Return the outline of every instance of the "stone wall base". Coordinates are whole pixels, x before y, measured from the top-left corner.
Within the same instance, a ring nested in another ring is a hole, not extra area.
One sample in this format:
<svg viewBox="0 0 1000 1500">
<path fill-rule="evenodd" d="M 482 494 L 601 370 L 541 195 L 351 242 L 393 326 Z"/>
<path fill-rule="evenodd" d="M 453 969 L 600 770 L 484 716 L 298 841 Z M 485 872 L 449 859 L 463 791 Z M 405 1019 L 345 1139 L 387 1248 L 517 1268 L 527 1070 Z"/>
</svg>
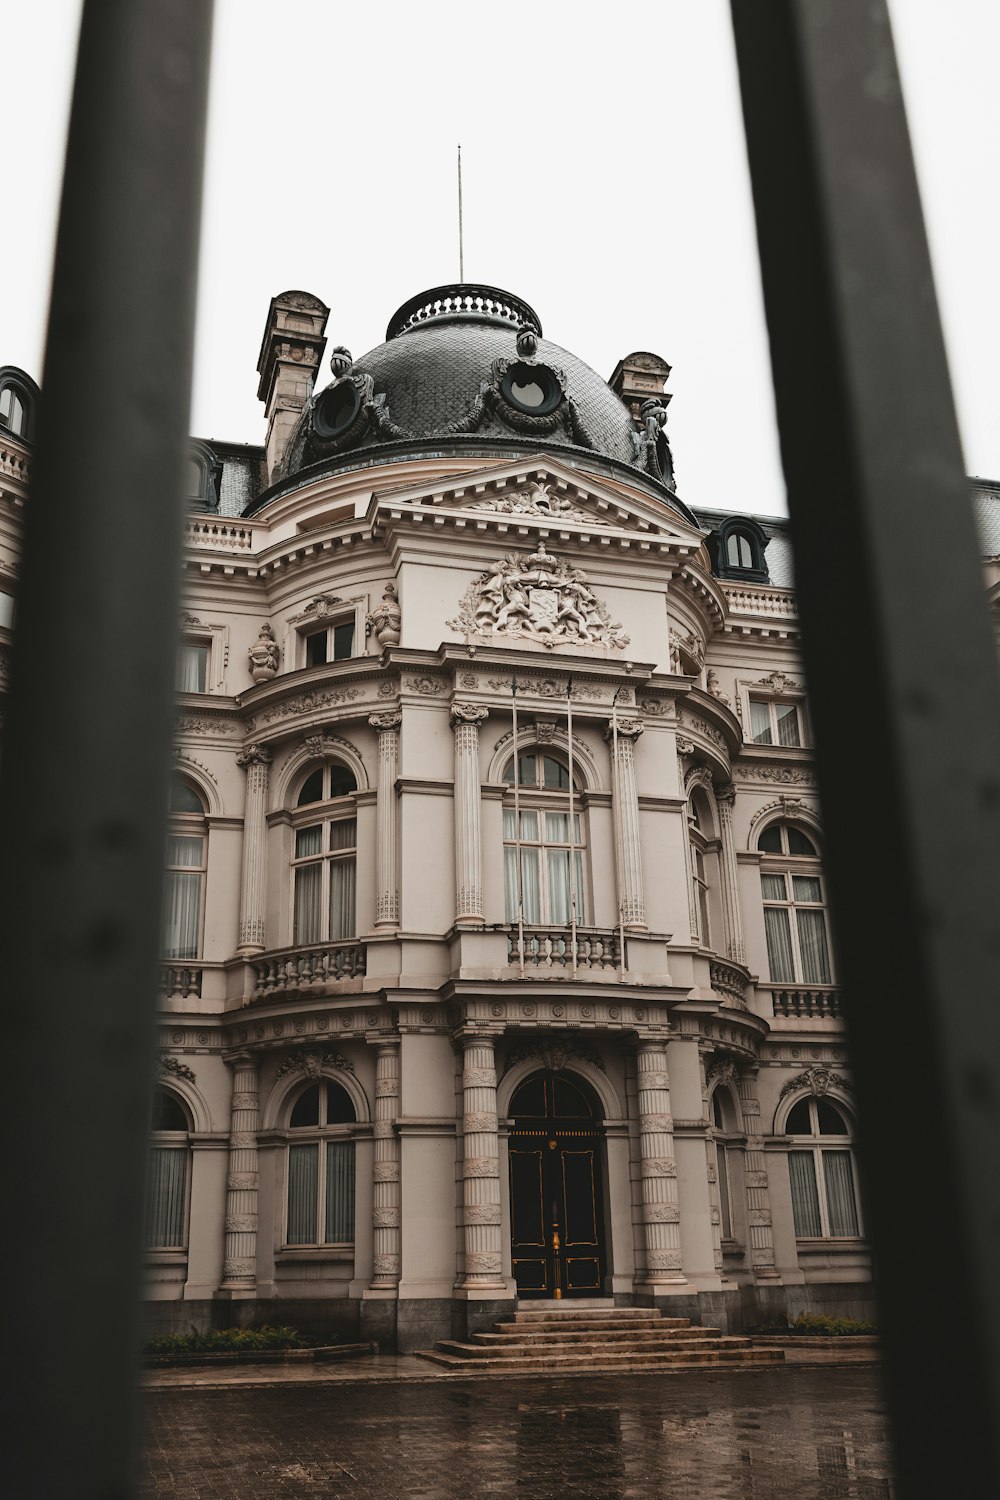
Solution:
<svg viewBox="0 0 1000 1500">
<path fill-rule="evenodd" d="M 515 1299 L 403 1298 L 369 1296 L 362 1298 L 279 1298 L 236 1300 L 147 1301 L 144 1305 L 144 1336 L 266 1323 L 292 1326 L 319 1342 L 374 1342 L 382 1353 L 405 1352 L 432 1347 L 436 1339 L 466 1339 L 496 1322 L 512 1319 L 517 1307 Z M 771 1283 L 661 1297 L 616 1293 L 614 1305 L 658 1307 L 668 1317 L 684 1317 L 733 1335 L 749 1328 L 792 1320 L 803 1314 L 878 1320 L 873 1286 L 862 1283 L 822 1283 L 785 1285 Z M 568 1299 L 563 1306 L 570 1311 L 574 1303 Z"/>
</svg>

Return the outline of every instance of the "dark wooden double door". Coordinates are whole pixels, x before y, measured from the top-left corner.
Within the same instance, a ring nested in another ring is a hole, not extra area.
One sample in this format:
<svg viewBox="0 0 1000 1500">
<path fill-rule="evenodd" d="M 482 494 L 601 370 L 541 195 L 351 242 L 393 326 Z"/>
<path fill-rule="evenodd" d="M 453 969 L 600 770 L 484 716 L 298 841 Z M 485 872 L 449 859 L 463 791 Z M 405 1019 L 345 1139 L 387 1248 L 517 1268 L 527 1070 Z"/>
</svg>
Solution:
<svg viewBox="0 0 1000 1500">
<path fill-rule="evenodd" d="M 604 1141 L 599 1104 L 580 1078 L 562 1072 L 548 1071 L 533 1074 L 515 1090 L 508 1113 L 513 1120 L 509 1141 L 512 1266 L 520 1298 L 584 1297 L 598 1295 L 603 1289 L 605 1270 L 604 1220 L 602 1200 L 602 1162 Z"/>
</svg>

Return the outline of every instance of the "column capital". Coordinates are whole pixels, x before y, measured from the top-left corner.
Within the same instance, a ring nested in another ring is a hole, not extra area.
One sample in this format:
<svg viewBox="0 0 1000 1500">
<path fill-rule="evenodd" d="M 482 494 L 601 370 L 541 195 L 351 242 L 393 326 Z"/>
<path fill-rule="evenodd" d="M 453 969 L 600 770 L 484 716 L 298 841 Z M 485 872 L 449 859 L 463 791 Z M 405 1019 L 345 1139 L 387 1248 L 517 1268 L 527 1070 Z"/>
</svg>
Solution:
<svg viewBox="0 0 1000 1500">
<path fill-rule="evenodd" d="M 611 743 L 615 739 L 616 729 L 618 739 L 634 744 L 644 731 L 644 725 L 641 719 L 630 717 L 617 719 L 617 727 L 614 720 L 609 720 L 604 733 L 605 741 Z"/>
<path fill-rule="evenodd" d="M 715 798 L 718 806 L 728 811 L 730 811 L 734 805 L 736 798 L 736 788 L 730 783 L 715 787 Z"/>
<path fill-rule="evenodd" d="M 453 729 L 461 725 L 471 725 L 477 727 L 488 718 L 489 710 L 485 705 L 463 702 L 456 702 L 451 705 L 450 722 Z"/>
<path fill-rule="evenodd" d="M 395 731 L 400 728 L 402 720 L 402 713 L 396 709 L 376 713 L 369 716 L 369 725 L 381 733 Z"/>
<path fill-rule="evenodd" d="M 238 765 L 244 769 L 252 765 L 270 765 L 272 758 L 272 752 L 268 747 L 255 743 L 250 743 L 243 748 L 236 757 Z"/>
</svg>

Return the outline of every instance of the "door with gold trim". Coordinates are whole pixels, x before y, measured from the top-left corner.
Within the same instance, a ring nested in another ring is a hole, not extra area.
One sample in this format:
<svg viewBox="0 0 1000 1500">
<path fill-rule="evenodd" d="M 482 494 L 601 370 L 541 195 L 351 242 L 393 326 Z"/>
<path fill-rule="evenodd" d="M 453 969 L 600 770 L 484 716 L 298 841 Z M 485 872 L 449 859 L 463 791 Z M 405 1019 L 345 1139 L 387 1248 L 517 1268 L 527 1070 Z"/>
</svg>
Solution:
<svg viewBox="0 0 1000 1500">
<path fill-rule="evenodd" d="M 603 1131 L 599 1103 L 582 1079 L 572 1074 L 547 1070 L 531 1074 L 516 1090 L 510 1103 L 509 1169 L 513 1272 L 520 1298 L 564 1298 L 594 1296 L 602 1293 L 606 1267 L 602 1183 Z"/>
</svg>

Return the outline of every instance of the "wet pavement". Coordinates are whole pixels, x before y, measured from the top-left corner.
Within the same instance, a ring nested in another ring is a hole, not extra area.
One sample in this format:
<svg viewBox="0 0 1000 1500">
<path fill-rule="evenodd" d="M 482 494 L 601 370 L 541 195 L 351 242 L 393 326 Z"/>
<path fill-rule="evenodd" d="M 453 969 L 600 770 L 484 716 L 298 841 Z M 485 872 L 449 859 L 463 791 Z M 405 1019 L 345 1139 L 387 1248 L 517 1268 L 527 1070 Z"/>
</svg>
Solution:
<svg viewBox="0 0 1000 1500">
<path fill-rule="evenodd" d="M 893 1495 L 884 1405 L 876 1367 L 827 1369 L 798 1365 L 779 1369 L 485 1381 L 354 1383 L 332 1388 L 285 1387 L 267 1390 L 151 1391 L 146 1394 L 147 1434 L 142 1496 L 183 1500 L 328 1497 L 332 1500 L 488 1500 L 551 1500 L 568 1494 L 593 1500 L 890 1500 Z"/>
</svg>

